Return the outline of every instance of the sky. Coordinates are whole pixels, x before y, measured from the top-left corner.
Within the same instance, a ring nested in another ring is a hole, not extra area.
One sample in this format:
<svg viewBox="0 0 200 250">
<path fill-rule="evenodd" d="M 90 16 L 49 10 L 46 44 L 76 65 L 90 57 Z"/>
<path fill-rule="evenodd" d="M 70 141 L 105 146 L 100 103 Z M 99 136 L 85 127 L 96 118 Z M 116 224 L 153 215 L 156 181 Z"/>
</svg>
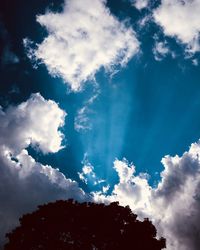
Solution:
<svg viewBox="0 0 200 250">
<path fill-rule="evenodd" d="M 137 213 L 140 220 L 148 216 L 157 228 L 158 234 L 167 238 L 167 250 L 197 250 L 200 243 L 200 201 L 199 197 L 200 179 L 200 118 L 199 114 L 200 106 L 200 0 L 46 0 L 42 1 L 8 0 L 0 2 L 0 194 L 0 245 L 5 243 L 5 234 L 16 226 L 20 216 L 35 209 L 40 204 L 59 199 L 73 198 L 79 201 L 111 202 L 118 201 L 123 205 L 129 205 L 133 212 Z"/>
</svg>

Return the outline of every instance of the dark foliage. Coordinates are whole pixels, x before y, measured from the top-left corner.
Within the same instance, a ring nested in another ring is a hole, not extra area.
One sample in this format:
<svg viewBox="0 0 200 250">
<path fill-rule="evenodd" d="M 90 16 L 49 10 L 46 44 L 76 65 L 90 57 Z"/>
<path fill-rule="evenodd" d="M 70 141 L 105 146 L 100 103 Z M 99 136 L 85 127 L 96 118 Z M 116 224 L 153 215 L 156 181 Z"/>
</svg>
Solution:
<svg viewBox="0 0 200 250">
<path fill-rule="evenodd" d="M 60 250 L 83 249 L 116 250 L 159 250 L 165 248 L 165 239 L 161 238 L 160 240 L 156 239 L 156 229 L 148 219 L 146 219 L 142 222 L 137 220 L 137 216 L 131 212 L 130 208 L 119 206 L 117 202 L 108 205 L 91 203 L 79 203 L 72 200 L 66 201 L 59 201 L 45 205 L 39 206 L 39 209 L 31 214 L 24 215 L 20 220 L 21 225 L 7 235 L 9 242 L 5 245 L 5 250 Z"/>
</svg>

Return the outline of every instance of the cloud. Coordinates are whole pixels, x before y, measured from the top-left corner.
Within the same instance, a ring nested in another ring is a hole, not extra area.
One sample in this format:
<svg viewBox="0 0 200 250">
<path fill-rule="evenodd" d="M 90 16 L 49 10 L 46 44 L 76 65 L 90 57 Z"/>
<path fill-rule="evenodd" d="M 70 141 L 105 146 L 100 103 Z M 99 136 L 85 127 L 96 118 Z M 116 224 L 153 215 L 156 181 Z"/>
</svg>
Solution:
<svg viewBox="0 0 200 250">
<path fill-rule="evenodd" d="M 164 59 L 167 55 L 171 55 L 172 58 L 175 58 L 176 56 L 176 54 L 171 50 L 170 49 L 166 41 L 165 40 L 163 41 L 159 41 L 159 38 L 156 34 L 154 37 L 155 42 L 152 52 L 153 50 L 153 53 L 155 60 L 160 61 Z"/>
<path fill-rule="evenodd" d="M 81 180 L 87 184 L 92 185 L 97 185 L 105 182 L 105 180 L 99 179 L 96 175 L 94 171 L 94 169 L 93 165 L 89 162 L 88 158 L 87 153 L 85 153 L 84 158 L 82 162 L 83 166 L 82 168 L 82 172 L 78 172 L 78 173 L 80 180 Z M 105 186 L 104 189 L 105 191 Z"/>
<path fill-rule="evenodd" d="M 98 97 L 100 93 L 100 91 L 99 89 L 95 89 L 94 93 L 93 93 L 92 97 L 91 97 L 84 103 L 83 107 L 80 108 L 77 112 L 75 117 L 74 126 L 75 130 L 79 132 L 84 132 L 92 129 L 92 124 L 90 120 L 89 115 L 94 112 L 90 107 Z"/>
<path fill-rule="evenodd" d="M 88 183 L 88 179 L 91 178 L 96 179 L 96 175 L 95 175 L 93 166 L 89 163 L 89 164 L 83 166 L 82 171 L 83 172 L 78 172 L 79 178 L 84 182 L 87 184 Z"/>
<path fill-rule="evenodd" d="M 200 0 L 162 0 L 160 6 L 154 10 L 153 15 L 155 20 L 163 29 L 165 35 L 169 36 L 174 37 L 180 42 L 186 45 L 186 50 L 191 53 L 195 52 L 200 51 L 199 37 L 200 27 Z"/>
<path fill-rule="evenodd" d="M 60 199 L 74 198 L 80 201 L 90 199 L 78 186 L 76 182 L 66 178 L 59 170 L 47 165 L 43 165 L 35 160 L 28 153 L 26 149 L 29 146 L 35 146 L 44 153 L 55 152 L 62 148 L 62 140 L 63 136 L 59 130 L 60 126 L 64 125 L 65 112 L 60 109 L 56 103 L 50 100 L 46 100 L 39 94 L 33 94 L 27 101 L 17 106 L 9 107 L 6 111 L 0 110 L 0 174 L 0 218 L 1 222 L 0 227 L 0 246 L 4 241 L 4 234 L 17 225 L 19 217 L 26 213 L 36 209 L 37 205 Z"/>
<path fill-rule="evenodd" d="M 170 245 L 169 249 L 198 250 L 200 243 L 200 204 L 199 194 L 200 182 L 200 162 L 199 158 L 200 148 L 200 142 L 191 145 L 189 151 L 184 153 L 182 157 L 176 156 L 175 157 L 167 156 L 161 159 L 165 169 L 161 175 L 162 176 L 162 180 L 158 187 L 154 192 L 153 196 L 153 200 L 155 204 L 155 208 L 157 220 L 162 221 L 160 226 L 165 233 L 169 240 Z"/>
<path fill-rule="evenodd" d="M 192 63 L 194 66 L 198 66 L 199 65 L 198 58 L 197 60 L 196 58 L 192 60 Z"/>
<path fill-rule="evenodd" d="M 140 174 L 139 176 L 135 176 L 135 166 L 132 164 L 129 165 L 127 160 L 123 159 L 122 161 L 118 160 L 114 160 L 114 168 L 118 174 L 119 178 L 119 183 L 114 186 L 113 190 L 111 195 L 106 196 L 100 192 L 93 193 L 94 199 L 96 201 L 108 202 L 115 201 L 119 201 L 121 205 L 129 205 L 134 212 L 136 212 L 142 219 L 144 214 L 146 215 L 149 210 L 150 212 L 150 203 L 149 199 L 151 198 L 151 188 L 148 184 L 147 177 L 145 174 Z"/>
<path fill-rule="evenodd" d="M 143 28 L 147 29 L 148 28 L 150 23 L 151 23 L 152 17 L 153 16 L 149 14 L 147 15 L 146 15 L 140 19 L 138 21 L 138 25 L 139 29 L 143 29 Z"/>
<path fill-rule="evenodd" d="M 154 48 L 153 47 L 153 52 L 155 60 L 160 61 L 169 53 L 169 49 L 164 42 L 156 42 Z"/>
<path fill-rule="evenodd" d="M 88 113 L 90 113 L 90 110 L 87 105 L 85 106 L 84 106 L 78 110 L 75 118 L 74 125 L 75 130 L 79 132 L 83 131 L 87 131 L 92 129 L 92 125 L 90 121 L 89 120 Z"/>
<path fill-rule="evenodd" d="M 106 6 L 106 0 L 66 0 L 63 9 L 62 13 L 53 13 L 49 11 L 46 14 L 37 16 L 37 22 L 38 22 L 47 29 L 48 35 L 41 44 L 37 44 L 34 50 L 27 39 L 24 40 L 29 58 L 36 58 L 41 63 L 45 64 L 50 74 L 54 77 L 61 77 L 66 84 L 67 82 L 73 91 L 77 91 L 82 89 L 84 82 L 93 79 L 97 71 L 103 67 L 108 71 L 111 71 L 116 65 L 124 66 L 137 52 L 139 47 L 139 43 L 132 28 L 128 27 L 122 22 L 118 21 L 116 17 L 114 17 Z"/>
<path fill-rule="evenodd" d="M 0 236 L 2 241 L 4 233 L 16 226 L 19 217 L 23 214 L 35 209 L 37 205 L 43 203 L 58 199 L 74 198 L 80 201 L 91 199 L 90 195 L 85 194 L 78 186 L 76 182 L 66 178 L 59 170 L 47 165 L 45 166 L 38 162 L 29 155 L 26 148 L 31 145 L 36 147 L 44 153 L 55 152 L 62 148 L 62 141 L 63 135 L 59 132 L 59 128 L 64 124 L 65 112 L 62 111 L 54 101 L 46 100 L 39 94 L 34 94 L 25 102 L 16 106 L 10 107 L 4 111 L 1 108 L 0 115 L 1 125 L 0 142 L 0 200 L 1 204 L 0 209 L 0 217 L 1 221 L 0 230 Z M 113 201 L 118 201 L 123 205 L 129 205 L 134 212 L 138 214 L 140 219 L 149 217 L 157 227 L 159 234 L 167 238 L 167 250 L 198 250 L 200 242 L 200 195 L 200 141 L 191 145 L 188 151 L 181 156 L 165 156 L 162 160 L 164 169 L 161 175 L 161 179 L 157 187 L 151 187 L 148 183 L 149 176 L 144 173 L 137 175 L 133 164 L 129 164 L 127 160 L 115 160 L 114 167 L 119 177 L 119 181 L 111 191 L 110 185 L 102 186 L 102 192 L 93 192 L 93 199 L 98 202 L 102 201 L 106 203 Z M 101 181 L 96 175 L 94 171 L 94 167 L 87 161 L 87 154 L 83 161 L 83 169 L 81 173 L 83 177 L 89 184 L 96 185 Z M 49 126 L 47 120 L 51 121 Z M 51 139 L 55 137 L 55 142 Z M 49 141 L 45 138 L 49 137 Z"/>
<path fill-rule="evenodd" d="M 59 130 L 60 126 L 64 125 L 65 112 L 61 110 L 55 102 L 50 100 L 46 101 L 40 94 L 33 94 L 28 101 L 25 102 L 16 107 L 9 107 L 6 112 L 1 111 L 0 116 L 1 121 L 0 126 L 1 130 L 0 139 L 1 143 L 5 145 L 14 152 L 16 151 L 20 151 L 25 148 L 29 145 L 38 146 L 43 153 L 47 153 L 51 152 L 54 153 L 60 150 L 62 147 L 61 143 L 63 138 L 63 134 Z"/>
<path fill-rule="evenodd" d="M 153 188 L 148 183 L 148 178 L 145 174 L 135 175 L 135 168 L 131 163 L 130 166 L 126 160 L 121 161 L 117 160 L 113 163 L 119 177 L 119 183 L 115 185 L 111 195 L 106 195 L 102 192 L 93 193 L 94 200 L 99 201 L 108 202 L 117 200 L 123 205 L 129 205 L 133 211 L 137 213 L 141 219 L 147 217 L 151 219 L 156 226 L 160 235 L 163 235 L 167 240 L 167 250 L 198 250 L 200 243 L 200 175 L 200 142 L 191 145 L 190 149 L 180 157 L 178 156 L 166 156 L 161 160 L 164 166 L 164 170 L 161 174 L 161 180 L 157 187 Z"/>
<path fill-rule="evenodd" d="M 149 0 L 133 0 L 131 1 L 133 6 L 139 10 L 141 10 L 147 7 L 149 3 Z"/>
</svg>

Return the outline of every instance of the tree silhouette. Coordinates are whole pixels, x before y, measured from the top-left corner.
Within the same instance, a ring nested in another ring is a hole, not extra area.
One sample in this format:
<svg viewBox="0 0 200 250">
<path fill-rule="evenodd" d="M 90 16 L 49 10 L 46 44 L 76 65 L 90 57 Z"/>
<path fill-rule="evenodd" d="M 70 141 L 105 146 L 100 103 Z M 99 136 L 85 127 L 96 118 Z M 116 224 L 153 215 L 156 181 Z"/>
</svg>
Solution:
<svg viewBox="0 0 200 250">
<path fill-rule="evenodd" d="M 146 219 L 142 222 L 137 220 L 137 215 L 133 214 L 128 206 L 126 207 L 119 206 L 118 202 L 111 203 L 110 205 L 90 203 L 79 203 L 72 200 L 66 201 L 58 201 L 45 205 L 39 206 L 39 209 L 31 214 L 27 214 L 20 218 L 21 225 L 8 234 L 7 235 L 9 241 L 5 246 L 5 250 L 68 250 L 85 249 L 90 250 L 94 249 L 103 250 L 159 250 L 165 248 L 165 238 L 156 239 L 156 229 L 148 219 Z"/>
</svg>

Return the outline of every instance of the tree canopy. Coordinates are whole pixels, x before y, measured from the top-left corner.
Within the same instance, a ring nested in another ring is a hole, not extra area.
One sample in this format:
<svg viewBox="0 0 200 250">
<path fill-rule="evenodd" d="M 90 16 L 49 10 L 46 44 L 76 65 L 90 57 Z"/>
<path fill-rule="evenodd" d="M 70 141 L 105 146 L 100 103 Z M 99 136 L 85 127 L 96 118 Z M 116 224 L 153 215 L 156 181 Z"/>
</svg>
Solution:
<svg viewBox="0 0 200 250">
<path fill-rule="evenodd" d="M 38 207 L 38 210 L 30 214 L 27 214 L 20 218 L 20 226 L 7 235 L 9 241 L 5 246 L 5 250 L 71 250 L 82 249 L 93 250 L 95 249 L 102 250 L 159 250 L 165 248 L 165 238 L 156 239 L 156 229 L 150 221 L 146 219 L 142 222 L 137 219 L 137 215 L 133 214 L 128 206 L 126 207 L 119 206 L 117 202 L 112 203 L 108 205 L 92 203 L 79 203 L 73 200 L 64 201 L 60 200 L 53 203 L 46 204 Z"/>
</svg>

